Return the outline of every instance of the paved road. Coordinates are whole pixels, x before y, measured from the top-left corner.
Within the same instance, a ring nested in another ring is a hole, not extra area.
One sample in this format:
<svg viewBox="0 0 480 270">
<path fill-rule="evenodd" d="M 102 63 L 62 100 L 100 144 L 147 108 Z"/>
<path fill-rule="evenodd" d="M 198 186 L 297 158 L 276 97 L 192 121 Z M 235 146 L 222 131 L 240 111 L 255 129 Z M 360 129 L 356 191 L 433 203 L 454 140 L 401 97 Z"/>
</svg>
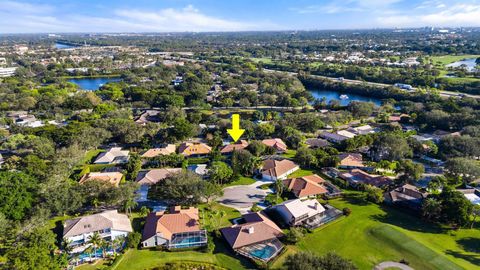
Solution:
<svg viewBox="0 0 480 270">
<path fill-rule="evenodd" d="M 388 261 L 387 262 L 383 262 L 377 265 L 372 269 L 375 270 L 380 270 L 392 268 L 397 268 L 403 270 L 414 270 L 414 269 L 405 264 L 400 263 L 396 262 Z"/>
<path fill-rule="evenodd" d="M 255 203 L 262 202 L 268 194 L 274 192 L 271 190 L 263 190 L 258 187 L 264 184 L 273 183 L 268 181 L 261 181 L 261 180 L 249 185 L 244 185 L 228 187 L 224 189 L 224 195 L 216 201 L 226 206 L 233 208 L 239 211 L 243 214 L 248 212 Z"/>
</svg>

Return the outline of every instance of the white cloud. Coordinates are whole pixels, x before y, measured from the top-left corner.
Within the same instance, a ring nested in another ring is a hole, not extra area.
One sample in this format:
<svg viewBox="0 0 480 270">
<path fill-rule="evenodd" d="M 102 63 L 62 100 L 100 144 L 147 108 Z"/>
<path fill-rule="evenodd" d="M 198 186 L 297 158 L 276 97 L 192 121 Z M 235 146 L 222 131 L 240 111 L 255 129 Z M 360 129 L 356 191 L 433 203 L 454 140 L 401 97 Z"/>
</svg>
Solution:
<svg viewBox="0 0 480 270">
<path fill-rule="evenodd" d="M 21 2 L 7 1 L 5 6 L 3 2 L 0 6 L 0 32 L 7 33 L 58 32 L 145 32 L 220 31 L 239 31 L 246 30 L 279 29 L 279 26 L 268 21 L 250 22 L 250 23 L 220 18 L 207 15 L 203 13 L 192 5 L 188 5 L 182 9 L 167 8 L 154 11 L 150 10 L 130 9 L 122 9 L 114 10 L 112 16 L 89 16 L 73 14 L 63 14 L 51 7 L 46 5 L 35 5 Z"/>
<path fill-rule="evenodd" d="M 351 12 L 364 12 L 373 11 L 380 12 L 386 10 L 396 3 L 397 3 L 403 0 L 348 0 L 344 1 L 338 0 L 334 0 L 327 3 L 320 5 L 313 5 L 302 7 L 294 7 L 289 9 L 297 13 L 301 14 L 318 13 L 333 14 Z"/>
<path fill-rule="evenodd" d="M 449 6 L 438 4 L 435 8 L 436 10 L 426 13 L 408 15 L 410 14 L 405 14 L 396 16 L 380 17 L 377 19 L 378 23 L 385 24 L 386 26 L 397 27 L 408 27 L 431 26 L 480 26 L 480 4 L 454 4 Z"/>
</svg>

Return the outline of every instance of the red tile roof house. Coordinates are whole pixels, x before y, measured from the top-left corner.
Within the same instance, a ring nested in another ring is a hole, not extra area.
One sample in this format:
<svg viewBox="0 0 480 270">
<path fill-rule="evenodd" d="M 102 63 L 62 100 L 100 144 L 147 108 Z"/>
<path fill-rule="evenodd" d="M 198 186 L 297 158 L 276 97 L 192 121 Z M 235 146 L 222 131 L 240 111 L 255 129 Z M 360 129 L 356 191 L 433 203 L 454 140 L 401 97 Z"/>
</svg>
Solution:
<svg viewBox="0 0 480 270">
<path fill-rule="evenodd" d="M 283 180 L 284 186 L 298 198 L 306 198 L 315 197 L 318 195 L 326 194 L 329 191 L 324 187 L 325 180 L 319 176 L 315 174 L 296 178 L 292 178 Z"/>
<path fill-rule="evenodd" d="M 293 162 L 289 160 L 285 159 L 280 161 L 272 159 L 268 159 L 263 162 L 263 166 L 261 170 L 262 179 L 270 181 L 283 180 L 287 178 L 290 174 L 298 170 L 299 166 Z"/>
<path fill-rule="evenodd" d="M 236 150 L 242 150 L 248 147 L 249 143 L 245 140 L 241 140 L 236 143 L 232 144 L 229 144 L 222 148 L 220 152 L 222 153 L 220 154 L 231 154 Z"/>
<path fill-rule="evenodd" d="M 137 176 L 136 181 L 138 184 L 143 185 L 148 185 L 148 186 L 156 184 L 160 181 L 164 179 L 171 174 L 180 172 L 183 169 L 179 168 L 161 168 L 159 169 L 153 169 L 146 171 L 140 171 Z"/>
<path fill-rule="evenodd" d="M 169 249 L 173 249 L 199 247 L 207 245 L 207 231 L 200 228 L 198 208 L 191 207 L 187 209 L 182 209 L 179 205 L 171 208 L 169 213 L 163 212 L 153 212 L 148 215 L 145 224 L 141 243 L 142 247 L 146 248 L 158 246 L 164 246 Z"/>
<path fill-rule="evenodd" d="M 283 140 L 279 138 L 275 138 L 273 139 L 268 139 L 262 140 L 262 143 L 266 145 L 266 146 L 273 147 L 276 151 L 280 153 L 288 151 L 287 150 L 287 146 L 283 141 Z"/>
<path fill-rule="evenodd" d="M 181 154 L 187 157 L 196 157 L 207 156 L 211 151 L 211 147 L 203 143 L 195 142 L 185 142 L 180 145 L 178 149 L 180 154 Z"/>
<path fill-rule="evenodd" d="M 339 154 L 338 157 L 340 161 L 339 166 L 339 168 L 346 169 L 362 168 L 366 167 L 363 162 L 363 158 L 361 154 L 357 153 L 342 153 L 344 154 Z"/>
<path fill-rule="evenodd" d="M 283 244 L 277 239 L 284 236 L 282 231 L 273 221 L 269 219 L 262 213 L 258 212 L 259 213 L 251 213 L 243 215 L 243 219 L 245 222 L 241 224 L 236 224 L 230 227 L 223 228 L 220 230 L 223 236 L 233 250 L 238 253 L 251 259 L 267 262 L 279 254 L 283 248 Z"/>
<path fill-rule="evenodd" d="M 351 185 L 355 187 L 361 184 L 366 184 L 378 187 L 384 187 L 390 185 L 393 181 L 389 178 L 384 176 L 378 175 L 371 175 L 359 169 L 353 169 L 348 172 L 343 172 L 338 175 L 340 178 L 345 180 Z"/>
</svg>

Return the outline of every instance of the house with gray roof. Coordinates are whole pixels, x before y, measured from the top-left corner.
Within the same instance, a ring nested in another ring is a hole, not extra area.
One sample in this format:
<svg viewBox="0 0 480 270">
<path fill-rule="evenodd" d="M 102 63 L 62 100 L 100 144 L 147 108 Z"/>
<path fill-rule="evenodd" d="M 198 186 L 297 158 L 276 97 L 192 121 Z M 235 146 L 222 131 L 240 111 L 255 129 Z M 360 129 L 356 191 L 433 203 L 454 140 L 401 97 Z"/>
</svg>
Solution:
<svg viewBox="0 0 480 270">
<path fill-rule="evenodd" d="M 95 233 L 99 233 L 102 238 L 110 242 L 119 237 L 125 237 L 133 231 L 130 221 L 127 215 L 118 213 L 118 210 L 109 210 L 100 213 L 67 220 L 64 225 L 63 234 L 63 238 L 67 240 L 72 248 L 72 253 L 77 253 L 82 251 L 90 245 L 89 242 L 90 237 Z"/>
<path fill-rule="evenodd" d="M 127 150 L 122 150 L 121 147 L 113 147 L 108 150 L 108 151 L 100 153 L 97 158 L 94 162 L 94 164 L 123 164 L 128 162 L 129 156 L 129 151 Z"/>
</svg>

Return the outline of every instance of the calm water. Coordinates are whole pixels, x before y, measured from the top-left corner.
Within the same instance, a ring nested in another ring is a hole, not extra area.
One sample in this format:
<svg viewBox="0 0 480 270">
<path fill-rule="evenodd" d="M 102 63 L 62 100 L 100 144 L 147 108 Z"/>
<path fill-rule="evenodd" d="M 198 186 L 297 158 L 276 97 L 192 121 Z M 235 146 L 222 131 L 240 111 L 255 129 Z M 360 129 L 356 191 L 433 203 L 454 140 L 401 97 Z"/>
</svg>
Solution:
<svg viewBox="0 0 480 270">
<path fill-rule="evenodd" d="M 71 45 L 60 43 L 55 43 L 55 48 L 58 49 L 66 49 L 73 48 L 76 47 Z"/>
<path fill-rule="evenodd" d="M 89 78 L 69 79 L 68 81 L 76 84 L 80 86 L 80 88 L 86 90 L 95 91 L 97 90 L 103 85 L 110 82 L 117 82 L 121 80 L 120 78 L 110 77 L 100 77 L 96 78 Z"/>
<path fill-rule="evenodd" d="M 379 106 L 382 105 L 382 101 L 379 99 L 355 94 L 338 92 L 336 91 L 327 90 L 315 89 L 311 89 L 309 90 L 316 99 L 320 99 L 324 97 L 326 98 L 327 105 L 330 100 L 338 100 L 342 106 L 346 106 L 347 105 L 352 101 L 372 102 Z M 340 99 L 341 94 L 342 95 L 347 95 L 349 99 Z"/>
<path fill-rule="evenodd" d="M 465 65 L 467 70 L 471 72 L 475 70 L 476 64 L 476 58 L 468 58 L 470 59 L 466 59 L 452 63 L 447 65 L 447 67 L 451 67 L 454 68 L 462 66 L 460 65 Z"/>
</svg>

